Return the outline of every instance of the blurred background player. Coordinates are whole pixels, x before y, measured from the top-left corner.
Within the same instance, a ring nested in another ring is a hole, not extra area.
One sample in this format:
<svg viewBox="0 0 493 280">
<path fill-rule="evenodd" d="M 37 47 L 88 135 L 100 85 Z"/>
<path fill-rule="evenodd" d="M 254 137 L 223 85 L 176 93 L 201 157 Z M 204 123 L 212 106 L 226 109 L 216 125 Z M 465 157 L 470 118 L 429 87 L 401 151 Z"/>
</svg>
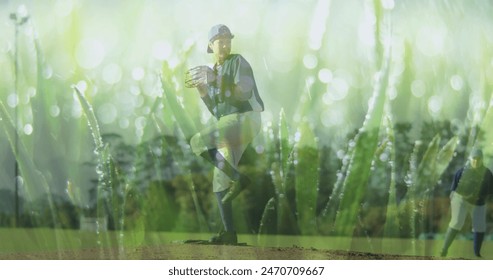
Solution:
<svg viewBox="0 0 493 280">
<path fill-rule="evenodd" d="M 441 253 L 442 258 L 446 256 L 449 248 L 458 233 L 463 227 L 468 212 L 472 219 L 473 242 L 474 256 L 481 257 L 480 252 L 486 229 L 486 200 L 487 196 L 493 194 L 493 176 L 490 170 L 483 165 L 483 152 L 479 149 L 474 149 L 471 154 L 468 161 L 465 166 L 459 169 L 455 174 L 453 182 L 451 186 L 451 219 L 445 238 Z"/>
</svg>

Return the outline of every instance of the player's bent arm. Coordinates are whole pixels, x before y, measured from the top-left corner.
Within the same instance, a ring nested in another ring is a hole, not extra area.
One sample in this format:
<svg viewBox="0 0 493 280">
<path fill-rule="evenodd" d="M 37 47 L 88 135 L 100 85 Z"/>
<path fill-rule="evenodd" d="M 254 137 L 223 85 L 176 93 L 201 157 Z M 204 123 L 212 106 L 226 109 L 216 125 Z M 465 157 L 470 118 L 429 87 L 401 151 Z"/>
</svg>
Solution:
<svg viewBox="0 0 493 280">
<path fill-rule="evenodd" d="M 249 63 L 240 55 L 238 55 L 235 61 L 236 65 L 235 66 L 236 68 L 234 76 L 234 95 L 236 99 L 241 101 L 245 101 L 251 98 L 254 90 L 256 86 L 254 78 L 253 71 Z"/>
<path fill-rule="evenodd" d="M 252 86 L 247 84 L 247 82 L 241 82 L 240 80 L 240 83 L 236 85 L 234 89 L 235 95 L 236 98 L 241 101 L 245 101 L 251 98 L 253 90 L 252 91 Z"/>
<path fill-rule="evenodd" d="M 202 98 L 208 96 L 208 88 L 206 84 L 198 84 L 200 85 L 196 85 L 198 86 L 196 87 L 199 93 Z"/>
</svg>

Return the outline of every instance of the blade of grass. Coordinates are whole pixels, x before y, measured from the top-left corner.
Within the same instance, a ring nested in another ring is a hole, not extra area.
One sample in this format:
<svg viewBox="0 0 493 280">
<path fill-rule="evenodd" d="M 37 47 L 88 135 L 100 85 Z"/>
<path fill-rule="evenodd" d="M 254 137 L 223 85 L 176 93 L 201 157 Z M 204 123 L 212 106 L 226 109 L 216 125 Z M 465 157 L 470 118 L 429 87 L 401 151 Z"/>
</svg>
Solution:
<svg viewBox="0 0 493 280">
<path fill-rule="evenodd" d="M 30 204 L 32 204 L 33 200 L 30 194 L 37 193 L 45 194 L 48 200 L 48 204 L 50 211 L 51 218 L 55 225 L 57 225 L 57 218 L 54 205 L 51 194 L 50 189 L 45 177 L 43 175 L 35 165 L 26 148 L 18 135 L 14 124 L 3 103 L 0 100 L 0 121 L 8 138 L 12 150 L 18 162 L 20 173 L 25 183 L 26 190 L 25 195 Z M 55 232 L 55 239 L 59 248 L 61 245 L 57 230 Z M 34 221 L 34 225 L 38 225 L 38 221 Z M 60 253 L 58 257 L 61 257 Z"/>
<path fill-rule="evenodd" d="M 307 235 L 315 234 L 317 232 L 316 221 L 316 212 L 318 189 L 318 182 L 319 174 L 318 170 L 319 160 L 318 147 L 315 134 L 306 122 L 303 122 L 298 132 L 300 139 L 296 144 L 295 161 L 295 169 L 296 179 L 295 188 L 297 221 L 302 234 Z"/>
<path fill-rule="evenodd" d="M 112 160 L 108 145 L 104 145 L 101 135 L 99 125 L 91 105 L 79 89 L 75 86 L 73 86 L 74 91 L 80 103 L 87 120 L 95 146 L 94 152 L 97 158 L 96 172 L 98 175 L 97 198 L 97 219 L 108 219 L 108 215 L 112 215 L 111 202 L 111 197 L 113 184 L 117 184 L 117 182 L 112 180 L 112 174 L 114 170 L 111 164 Z M 99 251 L 101 256 L 104 254 L 102 245 L 103 241 L 109 241 L 110 239 L 108 232 L 106 230 L 103 237 L 101 233 L 100 225 L 98 222 L 96 231 L 98 238 Z M 123 242 L 123 239 L 118 240 Z"/>
<path fill-rule="evenodd" d="M 89 103 L 85 97 L 77 87 L 73 85 L 73 88 L 85 114 L 92 134 L 93 140 L 95 144 L 95 149 L 96 154 L 102 153 L 104 147 L 103 142 L 99 128 L 99 124 L 98 123 L 92 107 Z"/>
<path fill-rule="evenodd" d="M 391 178 L 388 192 L 389 196 L 387 206 L 385 223 L 384 228 L 384 237 L 399 237 L 399 231 L 400 225 L 399 223 L 396 187 L 396 180 L 397 176 L 396 172 L 396 151 L 394 130 L 392 121 L 388 118 L 386 122 L 387 124 L 386 128 L 389 142 L 391 146 L 390 153 Z"/>
<path fill-rule="evenodd" d="M 335 226 L 336 233 L 342 236 L 352 237 L 357 222 L 358 212 L 364 196 L 369 176 L 374 153 L 377 148 L 380 125 L 383 117 L 384 108 L 386 97 L 386 93 L 389 77 L 389 73 L 390 53 L 388 52 L 383 63 L 379 79 L 376 83 L 374 89 L 373 94 L 369 103 L 369 109 L 362 127 L 356 137 L 355 141 L 356 145 L 351 156 L 350 165 L 348 169 L 348 173 L 343 186 L 343 196 L 340 204 L 339 211 L 336 217 Z M 350 248 L 350 243 L 346 243 L 343 247 Z"/>
<path fill-rule="evenodd" d="M 318 223 L 318 227 L 324 234 L 333 233 L 335 229 L 335 218 L 336 218 L 343 193 L 343 187 L 344 181 L 347 175 L 349 164 L 350 163 L 349 159 L 343 159 L 341 168 L 337 172 L 337 179 L 334 185 L 332 192 L 326 205 L 320 215 Z M 354 145 L 349 145 L 348 150 L 346 153 L 347 155 L 351 155 L 354 149 Z"/>
<path fill-rule="evenodd" d="M 293 148 L 290 144 L 288 126 L 285 114 L 283 109 L 281 109 L 279 120 L 279 147 L 280 152 L 279 153 L 281 165 L 280 171 L 281 173 L 281 177 L 285 179 L 287 175 L 289 166 L 289 158 Z M 283 189 L 282 191 L 284 192 L 287 190 Z"/>
<path fill-rule="evenodd" d="M 375 67 L 377 70 L 380 64 L 381 66 L 384 58 L 383 53 L 384 55 L 384 46 L 381 39 L 380 39 L 382 35 L 382 30 L 381 30 L 383 15 L 383 9 L 382 5 L 381 0 L 373 0 L 373 6 L 375 17 L 376 22 L 375 23 L 375 27 L 374 32 L 375 30 L 374 38 L 376 39 L 375 42 L 376 46 L 375 47 Z"/>
<path fill-rule="evenodd" d="M 274 157 L 280 160 L 280 164 L 274 163 L 272 165 L 272 170 L 273 180 L 276 191 L 276 200 L 277 204 L 276 208 L 277 212 L 277 227 L 278 233 L 289 234 L 298 233 L 298 229 L 295 214 L 294 215 L 295 206 L 290 204 L 287 194 L 292 186 L 291 181 L 293 175 L 290 171 L 293 166 L 293 147 L 289 144 L 288 128 L 285 116 L 282 109 L 279 117 L 280 119 L 278 129 L 278 136 L 277 140 L 279 149 L 276 149 L 277 156 Z"/>
<path fill-rule="evenodd" d="M 298 232 L 297 222 L 294 213 L 294 207 L 290 205 L 287 196 L 285 192 L 283 192 L 285 181 L 281 176 L 280 168 L 280 164 L 277 162 L 273 162 L 271 165 L 271 173 L 272 179 L 276 192 L 276 196 L 275 200 L 276 204 L 277 222 L 277 234 L 294 234 Z"/>
<path fill-rule="evenodd" d="M 259 246 L 271 246 L 271 244 L 268 244 L 268 238 L 265 236 L 271 234 L 276 234 L 277 228 L 277 224 L 276 220 L 277 216 L 276 209 L 276 202 L 274 197 L 270 198 L 265 207 L 261 218 L 258 235 L 257 234 L 257 238 Z"/>
</svg>

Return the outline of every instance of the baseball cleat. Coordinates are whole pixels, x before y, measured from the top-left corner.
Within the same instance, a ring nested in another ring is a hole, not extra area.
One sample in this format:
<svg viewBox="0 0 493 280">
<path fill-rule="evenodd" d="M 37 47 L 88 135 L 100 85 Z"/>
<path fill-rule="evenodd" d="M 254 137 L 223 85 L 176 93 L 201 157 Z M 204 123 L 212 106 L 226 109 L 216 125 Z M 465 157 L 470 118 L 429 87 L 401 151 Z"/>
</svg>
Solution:
<svg viewBox="0 0 493 280">
<path fill-rule="evenodd" d="M 237 236 L 236 232 L 232 231 L 222 231 L 210 238 L 209 242 L 210 244 L 221 245 L 235 245 L 238 243 L 237 240 Z"/>
</svg>

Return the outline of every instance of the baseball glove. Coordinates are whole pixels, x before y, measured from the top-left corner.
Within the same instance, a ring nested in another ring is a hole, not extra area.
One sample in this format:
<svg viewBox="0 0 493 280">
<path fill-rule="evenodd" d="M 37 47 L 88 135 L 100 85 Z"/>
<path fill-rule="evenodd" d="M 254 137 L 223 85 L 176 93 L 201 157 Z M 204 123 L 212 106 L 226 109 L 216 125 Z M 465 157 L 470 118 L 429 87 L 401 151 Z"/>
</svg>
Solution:
<svg viewBox="0 0 493 280">
<path fill-rule="evenodd" d="M 192 88 L 212 82 L 215 80 L 215 74 L 213 70 L 207 66 L 198 66 L 188 70 L 185 74 L 185 86 L 188 88 Z"/>
</svg>

